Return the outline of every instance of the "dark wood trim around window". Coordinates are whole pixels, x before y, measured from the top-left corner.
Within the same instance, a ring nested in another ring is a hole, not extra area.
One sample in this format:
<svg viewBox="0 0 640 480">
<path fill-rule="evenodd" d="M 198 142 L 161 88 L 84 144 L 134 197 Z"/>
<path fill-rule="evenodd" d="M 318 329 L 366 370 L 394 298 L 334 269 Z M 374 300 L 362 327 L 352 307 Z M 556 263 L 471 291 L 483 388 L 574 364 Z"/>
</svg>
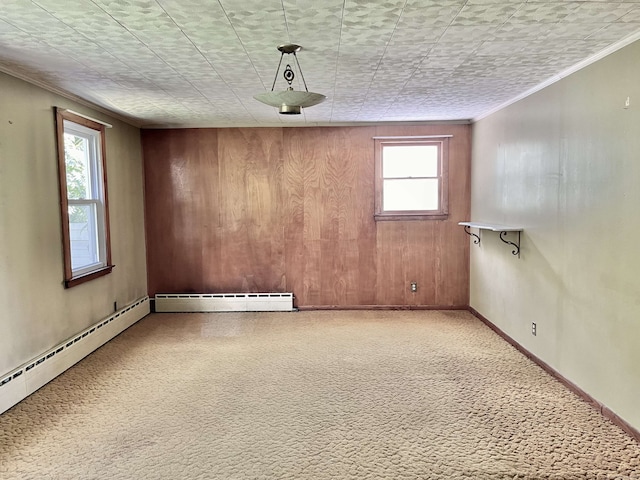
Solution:
<svg viewBox="0 0 640 480">
<path fill-rule="evenodd" d="M 77 276 L 65 281 L 65 287 L 70 288 L 75 286 L 106 275 L 110 273 L 114 267 L 114 265 L 109 265 L 83 275 Z"/>
<path fill-rule="evenodd" d="M 374 219 L 377 221 L 398 221 L 421 220 L 445 220 L 449 218 L 448 214 L 439 214 L 425 213 L 421 211 L 404 211 L 402 212 L 383 212 L 374 214 Z"/>
<path fill-rule="evenodd" d="M 414 139 L 409 137 L 398 139 L 375 138 L 375 212 L 374 217 L 376 221 L 411 220 L 444 220 L 448 218 L 448 210 L 449 170 L 448 166 L 449 160 L 449 136 L 424 138 L 418 137 Z M 383 211 L 383 191 L 382 152 L 384 145 L 438 145 L 440 153 L 438 169 L 439 173 L 439 191 L 440 195 L 439 202 L 439 209 L 431 211 L 425 210 L 403 211 Z"/>
<path fill-rule="evenodd" d="M 111 255 L 107 182 L 105 125 L 101 124 L 67 111 L 67 110 L 56 107 L 55 112 L 58 165 L 60 200 L 63 247 L 64 269 L 64 284 L 67 289 L 99 277 L 109 274 L 113 269 Z M 64 119 L 96 131 L 100 133 L 100 139 L 104 204 L 105 240 L 106 265 L 101 266 L 92 271 L 74 277 L 72 272 L 71 255 L 71 243 L 69 227 L 68 202 L 68 194 L 66 180 L 66 166 L 64 144 Z"/>
</svg>

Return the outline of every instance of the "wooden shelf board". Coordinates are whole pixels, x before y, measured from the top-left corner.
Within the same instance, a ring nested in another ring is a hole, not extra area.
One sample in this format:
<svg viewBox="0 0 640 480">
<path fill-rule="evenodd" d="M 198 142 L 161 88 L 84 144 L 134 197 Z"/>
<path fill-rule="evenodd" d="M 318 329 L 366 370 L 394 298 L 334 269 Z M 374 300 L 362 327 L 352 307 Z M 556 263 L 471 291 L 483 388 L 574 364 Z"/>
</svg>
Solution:
<svg viewBox="0 0 640 480">
<path fill-rule="evenodd" d="M 472 228 L 476 228 L 484 230 L 490 230 L 496 232 L 519 232 L 523 231 L 523 228 L 519 227 L 499 225 L 500 224 L 494 224 L 478 222 L 459 222 L 458 225 L 467 226 Z"/>
</svg>

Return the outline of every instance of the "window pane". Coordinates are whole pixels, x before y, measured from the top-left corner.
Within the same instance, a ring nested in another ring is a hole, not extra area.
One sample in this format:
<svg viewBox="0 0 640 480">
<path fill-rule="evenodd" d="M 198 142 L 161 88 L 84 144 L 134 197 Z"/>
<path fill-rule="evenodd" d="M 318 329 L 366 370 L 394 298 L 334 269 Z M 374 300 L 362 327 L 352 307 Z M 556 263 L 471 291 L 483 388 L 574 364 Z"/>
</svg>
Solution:
<svg viewBox="0 0 640 480">
<path fill-rule="evenodd" d="M 403 179 L 401 180 L 384 180 L 383 191 L 383 211 L 430 210 L 439 210 L 439 202 L 438 179 Z"/>
<path fill-rule="evenodd" d="M 96 205 L 91 203 L 90 205 L 69 205 L 69 226 L 71 253 L 71 263 L 73 271 L 100 263 L 98 245 Z"/>
<path fill-rule="evenodd" d="M 435 145 L 405 145 L 397 146 L 384 146 L 382 153 L 383 178 L 422 177 L 436 177 L 438 174 L 438 147 Z"/>
<path fill-rule="evenodd" d="M 90 152 L 89 139 L 77 135 L 66 133 L 64 135 L 65 158 L 67 190 L 69 199 L 83 199 L 90 198 L 91 193 L 90 182 Z"/>
</svg>

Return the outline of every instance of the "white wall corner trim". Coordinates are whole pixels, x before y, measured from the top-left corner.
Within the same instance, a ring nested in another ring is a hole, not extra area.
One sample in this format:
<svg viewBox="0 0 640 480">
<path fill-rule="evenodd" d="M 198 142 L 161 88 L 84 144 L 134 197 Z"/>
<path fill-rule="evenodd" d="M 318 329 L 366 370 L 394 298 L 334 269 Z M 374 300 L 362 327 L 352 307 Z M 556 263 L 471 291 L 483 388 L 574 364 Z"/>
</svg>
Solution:
<svg viewBox="0 0 640 480">
<path fill-rule="evenodd" d="M 12 371 L 0 377 L 0 413 L 4 412 L 37 390 L 126 329 L 150 313 L 150 306 L 149 297 L 145 296 L 75 335 Z"/>
</svg>

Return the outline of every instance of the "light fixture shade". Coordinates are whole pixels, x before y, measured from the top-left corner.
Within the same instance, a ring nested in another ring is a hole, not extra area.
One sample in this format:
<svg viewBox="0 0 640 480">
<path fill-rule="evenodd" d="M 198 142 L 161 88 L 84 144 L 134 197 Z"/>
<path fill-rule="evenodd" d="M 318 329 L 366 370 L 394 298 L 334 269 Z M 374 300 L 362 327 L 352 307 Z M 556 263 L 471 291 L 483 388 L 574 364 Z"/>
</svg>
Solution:
<svg viewBox="0 0 640 480">
<path fill-rule="evenodd" d="M 326 99 L 326 96 L 316 93 L 289 89 L 284 91 L 271 91 L 258 94 L 254 96 L 255 99 L 261 102 L 274 107 L 285 107 L 285 110 L 290 109 L 293 107 L 300 107 L 304 108 L 316 105 L 322 102 Z M 287 112 L 281 111 L 281 113 L 289 113 Z"/>
</svg>

